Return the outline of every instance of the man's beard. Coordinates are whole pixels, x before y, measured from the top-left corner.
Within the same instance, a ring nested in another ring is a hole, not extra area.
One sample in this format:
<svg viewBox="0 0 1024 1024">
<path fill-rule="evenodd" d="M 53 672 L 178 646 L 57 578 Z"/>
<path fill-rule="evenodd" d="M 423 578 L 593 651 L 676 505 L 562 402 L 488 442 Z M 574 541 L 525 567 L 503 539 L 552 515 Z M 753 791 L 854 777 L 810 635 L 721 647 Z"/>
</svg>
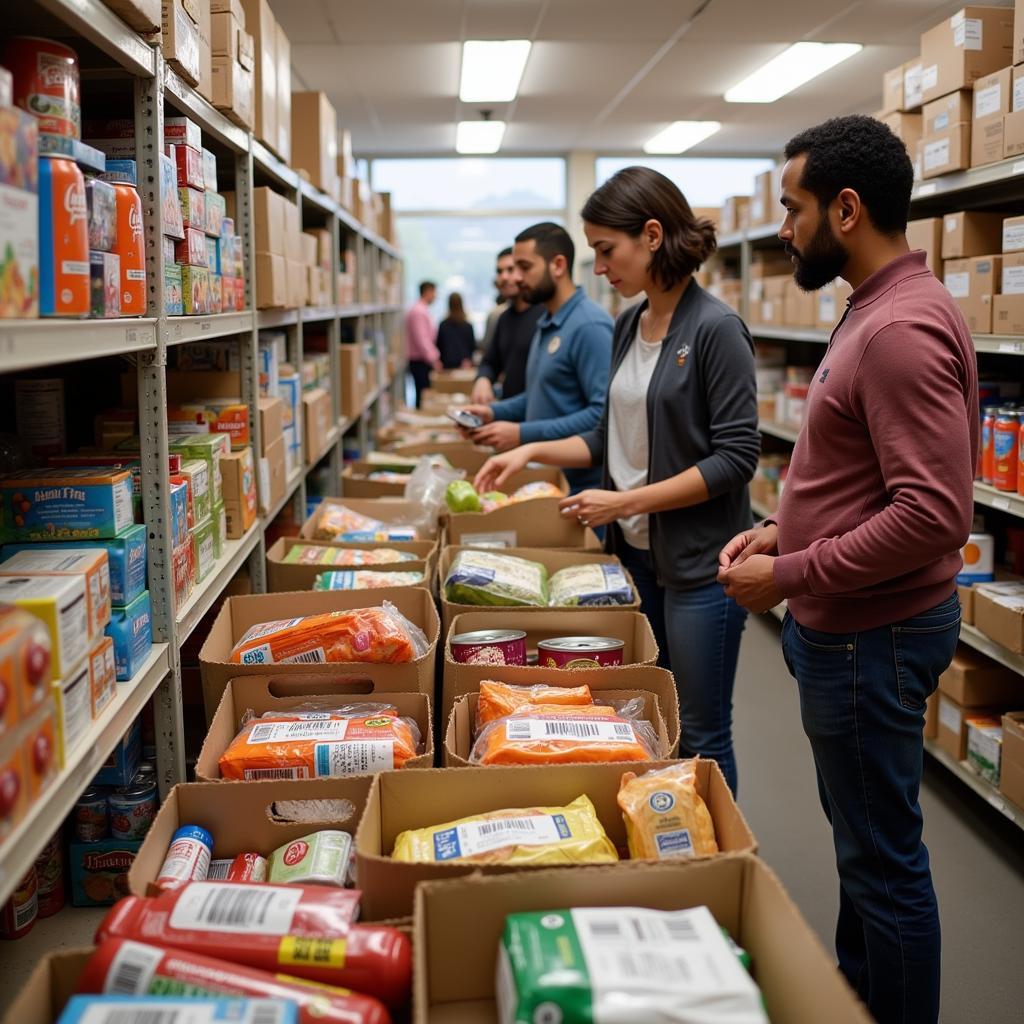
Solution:
<svg viewBox="0 0 1024 1024">
<path fill-rule="evenodd" d="M 833 234 L 827 216 L 822 214 L 815 235 L 802 253 L 796 250 L 790 243 L 786 243 L 785 250 L 788 255 L 797 257 L 793 276 L 797 284 L 802 290 L 810 292 L 820 289 L 838 277 L 848 261 L 850 253 Z"/>
<path fill-rule="evenodd" d="M 544 276 L 540 283 L 534 287 L 530 288 L 525 288 L 521 293 L 527 302 L 534 304 L 546 303 L 552 299 L 556 292 L 556 287 L 548 269 L 546 267 Z"/>
</svg>

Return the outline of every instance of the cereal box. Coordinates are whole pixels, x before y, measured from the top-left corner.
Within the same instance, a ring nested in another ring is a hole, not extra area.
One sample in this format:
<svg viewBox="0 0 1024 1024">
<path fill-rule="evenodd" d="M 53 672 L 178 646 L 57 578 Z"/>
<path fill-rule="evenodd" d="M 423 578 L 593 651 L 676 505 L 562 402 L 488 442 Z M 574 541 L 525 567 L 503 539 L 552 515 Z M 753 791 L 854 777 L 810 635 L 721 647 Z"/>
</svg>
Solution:
<svg viewBox="0 0 1024 1024">
<path fill-rule="evenodd" d="M 0 601 L 19 607 L 41 620 L 49 633 L 54 676 L 59 678 L 66 675 L 86 657 L 91 643 L 96 635 L 91 629 L 86 603 L 86 585 L 84 576 L 0 576 Z"/>
<path fill-rule="evenodd" d="M 90 667 L 88 660 L 81 663 L 63 679 L 55 679 L 51 685 L 57 713 L 57 733 L 62 765 L 66 765 L 69 758 L 83 743 L 90 729 L 93 720 L 91 698 Z"/>
<path fill-rule="evenodd" d="M 175 262 L 175 240 L 166 236 L 162 236 L 162 257 L 165 264 Z"/>
<path fill-rule="evenodd" d="M 42 316 L 83 317 L 90 313 L 90 270 L 88 240 L 88 215 L 84 181 L 81 171 L 71 160 L 55 157 L 47 157 L 39 161 L 39 276 L 40 282 L 39 311 Z"/>
<path fill-rule="evenodd" d="M 89 843 L 71 843 L 69 850 L 69 871 L 71 886 L 70 898 L 72 906 L 79 907 L 110 906 L 129 894 L 128 873 L 142 844 L 142 840 L 126 840 L 105 839 Z"/>
<path fill-rule="evenodd" d="M 117 253 L 99 251 L 90 251 L 89 256 L 90 280 L 90 315 L 95 318 L 115 318 L 121 316 L 120 259 Z"/>
<path fill-rule="evenodd" d="M 209 271 L 202 267 L 196 266 L 181 266 L 184 311 L 186 315 L 207 315 L 210 311 L 209 282 Z"/>
<path fill-rule="evenodd" d="M 85 183 L 88 214 L 89 250 L 109 252 L 115 248 L 117 237 L 116 196 L 114 188 L 107 182 L 97 178 L 88 178 Z"/>
<path fill-rule="evenodd" d="M 185 266 L 191 266 L 204 268 L 208 266 L 207 259 L 206 238 L 202 231 L 188 226 L 184 231 L 182 240 L 175 245 L 175 259 L 178 264 Z"/>
<path fill-rule="evenodd" d="M 106 635 L 112 638 L 114 646 L 117 681 L 128 681 L 138 672 L 152 645 L 151 603 L 148 589 L 127 607 L 113 606 L 111 622 L 106 628 Z"/>
<path fill-rule="evenodd" d="M 169 155 L 161 154 L 159 162 L 160 176 L 160 193 L 161 197 L 164 235 L 176 239 L 184 239 L 184 228 L 178 193 L 176 165 L 173 154 L 175 147 L 171 146 Z"/>
<path fill-rule="evenodd" d="M 184 303 L 182 281 L 182 268 L 174 263 L 164 263 L 164 313 L 169 316 L 179 316 L 184 315 Z"/>
<path fill-rule="evenodd" d="M 206 225 L 205 229 L 208 234 L 216 237 L 221 235 L 226 212 L 226 203 L 223 196 L 215 192 L 210 191 L 206 192 Z"/>
<path fill-rule="evenodd" d="M 197 123 L 186 117 L 165 117 L 164 124 L 164 145 L 172 144 L 176 145 L 181 144 L 191 147 L 197 150 L 201 150 L 201 129 Z"/>
<path fill-rule="evenodd" d="M 210 313 L 217 314 L 230 311 L 224 308 L 224 301 L 223 280 L 220 274 L 210 273 Z"/>
<path fill-rule="evenodd" d="M 213 505 L 223 502 L 220 462 L 221 456 L 231 451 L 230 437 L 218 432 L 205 435 L 169 435 L 169 450 L 188 459 L 201 459 L 209 464 L 211 503 Z"/>
<path fill-rule="evenodd" d="M 205 231 L 206 225 L 206 218 L 205 195 L 202 191 L 189 187 L 178 187 L 179 202 L 181 207 L 183 223 L 186 228 L 191 228 L 201 231 Z"/>
<path fill-rule="evenodd" d="M 200 151 L 187 145 L 176 144 L 168 147 L 168 155 L 173 155 L 177 176 L 178 187 L 189 186 L 203 191 L 204 185 L 204 175 Z"/>
</svg>

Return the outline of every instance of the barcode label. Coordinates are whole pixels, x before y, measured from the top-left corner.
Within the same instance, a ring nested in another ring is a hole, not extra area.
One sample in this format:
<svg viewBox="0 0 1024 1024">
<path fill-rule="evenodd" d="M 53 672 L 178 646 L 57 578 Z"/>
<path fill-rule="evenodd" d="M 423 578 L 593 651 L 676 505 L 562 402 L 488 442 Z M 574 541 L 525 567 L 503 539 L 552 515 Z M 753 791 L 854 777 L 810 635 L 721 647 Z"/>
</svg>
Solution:
<svg viewBox="0 0 1024 1024">
<path fill-rule="evenodd" d="M 248 781 L 257 780 L 278 779 L 291 780 L 309 778 L 308 769 L 304 767 L 244 769 L 244 779 Z"/>
<path fill-rule="evenodd" d="M 121 999 L 115 1004 L 96 1002 L 88 1005 L 76 1020 L 81 1024 L 217 1024 L 229 1021 L 233 1024 L 281 1024 L 292 1019 L 290 1005 L 278 1000 L 264 999 L 245 999 L 239 1006 L 239 999 L 210 995 L 199 995 L 191 999 L 161 999 L 158 1007 L 150 1001 L 137 1002 Z"/>
<path fill-rule="evenodd" d="M 103 992 L 108 995 L 143 995 L 149 992 L 152 979 L 164 955 L 164 950 L 132 941 L 126 940 L 122 944 L 114 958 L 105 981 Z"/>
<path fill-rule="evenodd" d="M 286 934 L 290 928 L 296 907 L 301 899 L 301 891 L 292 888 L 220 882 L 199 882 L 191 884 L 183 890 L 171 914 L 171 925 L 174 929 L 244 933 L 250 931 L 262 934 Z"/>
<path fill-rule="evenodd" d="M 349 725 L 348 720 L 332 720 L 260 723 L 251 727 L 248 739 L 249 744 L 262 744 L 292 741 L 319 740 L 335 741 L 344 739 Z"/>
<path fill-rule="evenodd" d="M 38 893 L 34 891 L 28 901 L 20 905 L 14 904 L 14 930 L 19 931 L 26 927 L 38 917 Z"/>
<path fill-rule="evenodd" d="M 227 879 L 230 868 L 233 862 L 231 858 L 211 860 L 206 878 L 207 881 L 218 881 Z"/>
<path fill-rule="evenodd" d="M 442 861 L 475 856 L 508 846 L 534 846 L 556 844 L 572 836 L 564 815 L 531 815 L 529 816 L 496 818 L 491 820 L 466 823 L 436 833 L 434 838 L 435 860 Z"/>
<path fill-rule="evenodd" d="M 314 755 L 315 773 L 316 777 L 337 777 L 358 774 L 373 774 L 383 771 L 391 771 L 394 767 L 394 738 L 376 741 L 363 741 L 323 742 L 317 744 Z"/>
<path fill-rule="evenodd" d="M 319 648 L 291 656 L 287 658 L 281 659 L 280 664 L 325 664 L 327 660 L 325 651 L 323 647 Z"/>
<path fill-rule="evenodd" d="M 627 722 L 604 721 L 564 718 L 536 718 L 508 719 L 505 724 L 506 738 L 512 742 L 527 742 L 548 739 L 566 739 L 593 740 L 622 743 L 635 743 L 635 734 L 631 725 Z"/>
</svg>

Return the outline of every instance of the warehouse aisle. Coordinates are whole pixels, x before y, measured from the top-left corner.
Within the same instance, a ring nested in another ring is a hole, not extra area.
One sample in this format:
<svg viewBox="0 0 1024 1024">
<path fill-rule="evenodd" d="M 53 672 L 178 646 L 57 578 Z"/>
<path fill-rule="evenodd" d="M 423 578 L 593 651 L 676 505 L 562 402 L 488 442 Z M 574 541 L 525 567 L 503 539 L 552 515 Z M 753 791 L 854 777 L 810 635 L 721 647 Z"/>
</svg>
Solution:
<svg viewBox="0 0 1024 1024">
<path fill-rule="evenodd" d="M 1024 918 L 1024 835 L 1008 821 L 989 809 L 958 781 L 927 757 L 922 801 L 925 813 L 925 839 L 930 851 L 944 929 L 942 1024 L 1007 1024 L 1018 1019 L 1024 1000 L 1024 975 L 1020 970 L 1021 922 Z M 750 618 L 742 645 L 735 703 L 735 733 L 740 782 L 740 804 L 759 843 L 761 856 L 774 868 L 807 919 L 831 950 L 838 895 L 831 838 L 818 802 L 809 748 L 801 730 L 796 686 L 786 669 L 779 646 L 777 621 L 770 617 Z"/>
</svg>

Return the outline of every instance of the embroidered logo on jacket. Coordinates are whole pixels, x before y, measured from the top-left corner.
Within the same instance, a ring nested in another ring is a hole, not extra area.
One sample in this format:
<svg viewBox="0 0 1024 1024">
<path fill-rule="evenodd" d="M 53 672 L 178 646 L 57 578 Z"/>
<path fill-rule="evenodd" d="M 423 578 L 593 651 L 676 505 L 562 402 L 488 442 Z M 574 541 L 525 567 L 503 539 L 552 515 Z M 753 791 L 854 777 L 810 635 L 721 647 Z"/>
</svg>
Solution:
<svg viewBox="0 0 1024 1024">
<path fill-rule="evenodd" d="M 677 365 L 681 367 L 685 364 L 687 358 L 690 352 L 690 348 L 689 344 L 684 344 L 681 348 L 677 350 Z"/>
<path fill-rule="evenodd" d="M 825 383 L 827 377 L 829 373 L 829 368 L 825 368 L 821 374 L 818 380 L 819 383 Z"/>
</svg>

